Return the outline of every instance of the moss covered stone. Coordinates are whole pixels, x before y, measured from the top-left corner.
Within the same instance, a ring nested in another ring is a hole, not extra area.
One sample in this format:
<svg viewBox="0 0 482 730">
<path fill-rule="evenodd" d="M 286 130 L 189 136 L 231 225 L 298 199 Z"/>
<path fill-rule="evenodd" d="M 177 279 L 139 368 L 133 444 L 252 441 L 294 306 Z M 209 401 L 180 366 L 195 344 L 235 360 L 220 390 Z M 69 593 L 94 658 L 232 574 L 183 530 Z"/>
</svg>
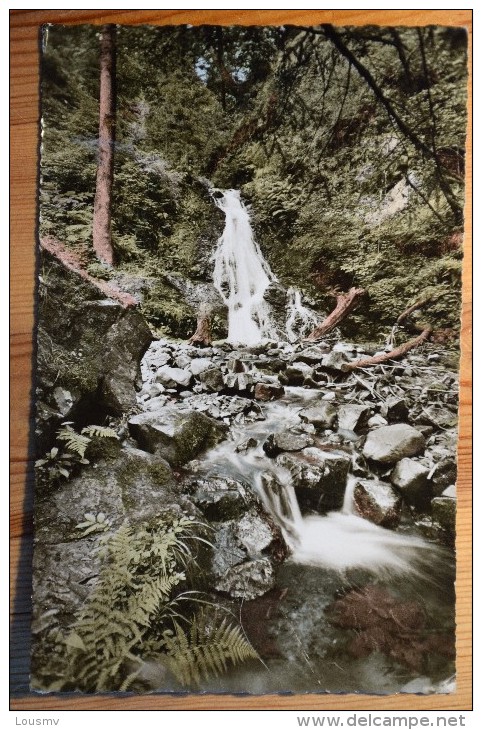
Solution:
<svg viewBox="0 0 482 730">
<path fill-rule="evenodd" d="M 204 450 L 213 446 L 225 437 L 227 428 L 203 414 L 193 410 L 183 409 L 172 406 L 163 408 L 155 412 L 147 412 L 131 417 L 128 422 L 130 431 L 133 437 L 137 439 L 140 446 L 150 452 L 159 454 L 171 464 L 178 466 L 186 463 L 191 460 Z"/>
</svg>

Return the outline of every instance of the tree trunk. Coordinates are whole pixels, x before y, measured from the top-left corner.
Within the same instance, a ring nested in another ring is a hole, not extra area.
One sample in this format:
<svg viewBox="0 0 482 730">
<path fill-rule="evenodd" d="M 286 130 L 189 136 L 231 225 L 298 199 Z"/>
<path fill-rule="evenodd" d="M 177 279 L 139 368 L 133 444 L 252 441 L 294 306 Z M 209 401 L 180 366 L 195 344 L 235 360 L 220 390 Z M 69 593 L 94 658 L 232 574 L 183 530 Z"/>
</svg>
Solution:
<svg viewBox="0 0 482 730">
<path fill-rule="evenodd" d="M 382 354 L 367 358 L 343 365 L 343 372 L 349 372 L 356 369 L 370 367 L 403 357 L 408 352 L 429 339 L 432 333 L 432 327 L 427 325 L 419 336 L 388 352 Z"/>
<path fill-rule="evenodd" d="M 189 344 L 196 345 L 203 347 L 207 347 L 211 345 L 212 341 L 210 321 L 210 310 L 206 307 L 201 307 L 197 319 L 197 324 L 196 331 L 189 340 Z"/>
<path fill-rule="evenodd" d="M 433 159 L 436 165 L 440 187 L 454 216 L 455 221 L 459 224 L 463 222 L 463 212 L 440 168 L 440 160 L 436 148 L 428 145 L 421 136 L 405 122 L 396 109 L 394 104 L 378 84 L 367 66 L 364 66 L 345 43 L 332 25 L 325 23 L 322 27 L 326 36 L 343 56 L 352 64 L 359 74 L 366 82 L 373 92 L 378 101 L 382 104 L 388 115 L 399 129 L 426 158 Z M 427 94 L 431 86 L 427 85 Z"/>
<path fill-rule="evenodd" d="M 347 293 L 342 293 L 337 295 L 337 303 L 335 308 L 325 319 L 322 323 L 315 328 L 305 340 L 311 342 L 319 339 L 338 325 L 357 305 L 360 297 L 365 294 L 365 290 L 361 288 L 351 287 Z"/>
<path fill-rule="evenodd" d="M 103 25 L 100 42 L 100 83 L 98 160 L 93 219 L 93 247 L 98 259 L 104 263 L 112 265 L 114 260 L 111 233 L 111 214 L 115 129 L 115 53 L 116 29 L 114 25 Z"/>
</svg>

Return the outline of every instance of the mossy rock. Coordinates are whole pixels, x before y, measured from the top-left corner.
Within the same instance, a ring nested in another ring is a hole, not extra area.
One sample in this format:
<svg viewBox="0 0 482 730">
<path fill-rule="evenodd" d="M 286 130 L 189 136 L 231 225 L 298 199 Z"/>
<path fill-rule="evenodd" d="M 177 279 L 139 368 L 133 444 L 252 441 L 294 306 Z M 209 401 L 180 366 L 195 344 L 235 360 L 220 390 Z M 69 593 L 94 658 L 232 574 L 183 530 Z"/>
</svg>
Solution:
<svg viewBox="0 0 482 730">
<path fill-rule="evenodd" d="M 213 446 L 226 436 L 227 427 L 208 417 L 203 414 L 193 410 L 182 410 L 173 406 L 163 408 L 155 412 L 147 412 L 131 417 L 128 423 L 131 434 L 138 442 L 141 447 L 152 453 L 159 454 L 168 461 L 171 465 L 180 466 L 190 461 L 203 451 Z"/>
</svg>

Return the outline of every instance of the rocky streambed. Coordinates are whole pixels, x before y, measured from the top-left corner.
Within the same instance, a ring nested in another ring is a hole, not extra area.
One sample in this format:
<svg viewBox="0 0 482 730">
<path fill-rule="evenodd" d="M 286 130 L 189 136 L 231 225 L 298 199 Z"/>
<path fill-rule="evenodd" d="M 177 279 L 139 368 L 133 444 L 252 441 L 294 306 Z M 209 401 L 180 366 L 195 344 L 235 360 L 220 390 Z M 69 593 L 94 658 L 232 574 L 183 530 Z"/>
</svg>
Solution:
<svg viewBox="0 0 482 730">
<path fill-rule="evenodd" d="M 128 432 L 142 448 L 160 455 L 182 471 L 183 492 L 213 526 L 212 589 L 221 596 L 241 602 L 241 621 L 268 667 L 240 669 L 207 688 L 253 691 L 433 691 L 453 673 L 453 546 L 455 522 L 457 379 L 443 364 L 440 352 L 430 346 L 400 362 L 346 375 L 343 366 L 366 351 L 349 343 L 326 342 L 307 347 L 267 342 L 248 349 L 222 344 L 205 350 L 158 340 L 148 350 L 142 364 L 144 386 L 137 397 L 141 413 L 128 419 Z M 201 428 L 185 447 L 185 434 L 199 423 Z M 347 609 L 342 602 L 353 600 L 356 610 Z"/>
<path fill-rule="evenodd" d="M 36 517 L 36 562 L 44 564 L 36 585 L 37 605 L 55 611 L 59 625 L 66 627 L 89 594 L 99 569 L 95 548 L 99 538 L 95 533 L 80 538 L 76 526 L 83 513 L 106 515 L 112 532 L 124 523 L 137 524 L 168 511 L 189 514 L 210 526 L 209 545 L 203 564 L 203 589 L 211 600 L 235 614 L 264 663 L 251 662 L 200 687 L 205 691 L 261 692 L 308 691 L 424 692 L 450 691 L 454 654 L 454 569 L 457 379 L 435 346 L 427 345 L 401 362 L 345 373 L 344 366 L 369 348 L 329 340 L 310 346 L 271 342 L 241 349 L 223 342 L 203 349 L 168 340 L 154 340 L 143 357 L 136 406 L 112 421 L 120 440 L 52 495 L 38 498 Z M 144 675 L 148 689 L 173 692 L 181 687 L 153 664 Z"/>
<path fill-rule="evenodd" d="M 406 515 L 429 537 L 450 544 L 454 533 L 456 464 L 457 374 L 446 369 L 436 348 L 427 345 L 424 352 L 410 355 L 402 362 L 344 374 L 343 366 L 365 352 L 361 347 L 344 343 L 322 343 L 308 347 L 271 343 L 238 350 L 228 344 L 203 349 L 158 340 L 151 345 L 142 362 L 143 387 L 138 394 L 139 413 L 128 419 L 128 433 L 147 451 L 161 455 L 175 467 L 190 462 L 190 469 L 212 474 L 217 472 L 250 478 L 259 471 L 266 485 L 275 478 L 273 464 L 288 471 L 302 512 L 322 513 L 343 507 L 348 474 L 356 477 L 353 499 L 358 514 L 383 527 L 396 528 Z M 218 440 L 223 444 L 193 464 L 191 459 Z M 270 489 L 251 483 L 258 495 Z M 183 444 L 183 435 L 191 429 L 196 432 Z"/>
</svg>

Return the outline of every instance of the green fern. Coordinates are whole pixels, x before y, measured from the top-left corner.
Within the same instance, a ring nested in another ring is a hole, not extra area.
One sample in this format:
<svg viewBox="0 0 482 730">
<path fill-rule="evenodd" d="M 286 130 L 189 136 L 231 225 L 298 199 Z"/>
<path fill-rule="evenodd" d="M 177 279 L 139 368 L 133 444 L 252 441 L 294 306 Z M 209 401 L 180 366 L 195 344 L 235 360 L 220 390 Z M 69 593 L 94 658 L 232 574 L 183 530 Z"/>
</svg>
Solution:
<svg viewBox="0 0 482 730">
<path fill-rule="evenodd" d="M 57 439 L 65 443 L 68 450 L 78 455 L 82 460 L 85 456 L 85 452 L 91 440 L 88 436 L 78 433 L 74 430 L 69 422 L 65 422 L 57 432 Z"/>
<path fill-rule="evenodd" d="M 100 512 L 95 515 L 90 513 L 84 513 L 84 521 L 76 525 L 76 529 L 82 531 L 78 537 L 84 537 L 95 532 L 103 532 L 108 530 L 111 525 L 110 521 L 103 512 Z"/>
<path fill-rule="evenodd" d="M 97 583 L 65 643 L 69 665 L 69 675 L 66 679 L 67 686 L 77 687 L 87 691 L 109 691 L 119 689 L 131 674 L 128 670 L 133 665 L 141 665 L 142 645 L 149 631 L 171 617 L 173 591 L 185 578 L 184 567 L 189 553 L 187 540 L 193 537 L 195 522 L 187 517 L 167 518 L 156 525 L 143 525 L 136 531 L 124 524 L 114 535 L 102 543 L 100 555 L 103 565 Z"/>
<path fill-rule="evenodd" d="M 239 627 L 230 625 L 224 619 L 219 626 L 202 611 L 192 618 L 181 617 L 179 610 L 181 599 L 186 599 L 185 604 L 192 605 L 192 592 L 177 595 L 186 578 L 186 571 L 195 562 L 193 541 L 204 540 L 198 533 L 204 526 L 189 517 L 168 515 L 154 524 L 146 522 L 135 529 L 125 524 L 111 536 L 101 538 L 100 555 L 102 567 L 96 584 L 65 641 L 64 650 L 68 665 L 62 689 L 81 689 L 87 692 L 127 690 L 136 679 L 145 659 L 163 661 L 182 684 L 200 684 L 202 679 L 212 675 L 216 676 L 242 661 L 258 657 Z M 99 516 L 87 513 L 79 528 L 89 530 L 99 522 Z M 187 634 L 179 624 L 181 619 L 191 624 Z"/>
<path fill-rule="evenodd" d="M 118 436 L 115 430 L 110 427 L 106 427 L 97 425 L 90 425 L 82 429 L 81 434 L 91 439 L 95 437 L 102 438 L 111 438 L 118 439 Z"/>
<path fill-rule="evenodd" d="M 202 679 L 206 679 L 212 676 L 218 676 L 227 671 L 229 663 L 233 666 L 250 659 L 259 659 L 258 655 L 244 635 L 240 627 L 231 625 L 225 618 L 218 627 L 207 620 L 205 612 L 201 611 L 192 621 L 189 632 L 187 634 L 177 621 L 173 621 L 175 632 L 168 630 L 164 632 L 163 637 L 167 655 L 165 662 L 174 675 L 184 686 L 194 684 L 199 686 Z"/>
<path fill-rule="evenodd" d="M 57 432 L 57 439 L 61 441 L 65 442 L 67 449 L 80 457 L 80 459 L 84 459 L 86 450 L 93 438 L 111 438 L 118 439 L 117 433 L 112 428 L 95 425 L 90 425 L 82 429 L 80 434 L 72 427 L 72 422 L 64 422 L 61 427 Z"/>
</svg>

